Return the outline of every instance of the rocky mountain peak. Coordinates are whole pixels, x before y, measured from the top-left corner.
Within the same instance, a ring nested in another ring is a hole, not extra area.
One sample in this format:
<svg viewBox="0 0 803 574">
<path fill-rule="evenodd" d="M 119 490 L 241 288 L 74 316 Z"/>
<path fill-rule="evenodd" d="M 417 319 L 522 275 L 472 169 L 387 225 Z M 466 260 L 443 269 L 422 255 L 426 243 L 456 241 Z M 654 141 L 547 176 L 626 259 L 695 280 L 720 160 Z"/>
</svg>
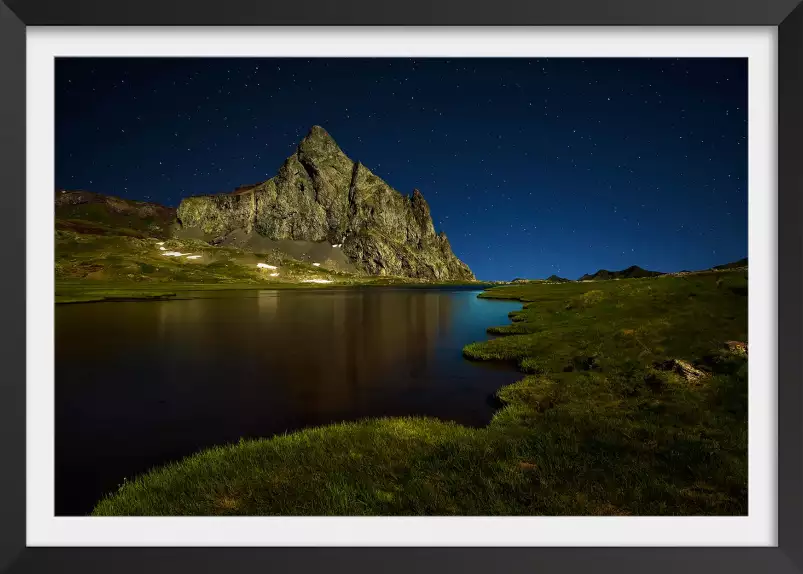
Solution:
<svg viewBox="0 0 803 574">
<path fill-rule="evenodd" d="M 297 153 L 303 164 L 303 158 L 321 161 L 334 157 L 350 161 L 332 137 L 323 127 L 315 125 L 311 128 L 307 135 L 303 138 L 299 144 Z"/>
<path fill-rule="evenodd" d="M 322 126 L 318 125 L 313 125 L 310 129 L 308 133 L 302 141 L 310 139 L 322 139 L 330 141 L 334 143 L 334 140 L 331 136 Z"/>
<path fill-rule="evenodd" d="M 299 144 L 296 153 L 286 160 L 274 178 L 236 193 L 185 198 L 179 207 L 178 217 L 184 227 L 200 229 L 204 234 L 220 237 L 239 230 L 276 240 L 289 240 L 338 243 L 356 267 L 369 274 L 403 276 L 441 280 L 474 278 L 469 268 L 454 256 L 445 235 L 436 237 L 429 206 L 419 190 L 414 190 L 411 196 L 402 195 L 362 164 L 349 158 L 325 129 L 314 125 Z"/>
</svg>

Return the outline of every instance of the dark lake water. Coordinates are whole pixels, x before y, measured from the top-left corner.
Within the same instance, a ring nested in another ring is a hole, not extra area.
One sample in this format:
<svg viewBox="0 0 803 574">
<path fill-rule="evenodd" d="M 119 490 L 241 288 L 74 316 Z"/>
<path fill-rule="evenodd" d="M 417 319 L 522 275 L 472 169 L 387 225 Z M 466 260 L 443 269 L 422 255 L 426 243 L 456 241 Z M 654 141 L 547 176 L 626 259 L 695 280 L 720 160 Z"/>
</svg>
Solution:
<svg viewBox="0 0 803 574">
<path fill-rule="evenodd" d="M 163 302 L 99 303 L 56 306 L 56 515 L 88 514 L 103 494 L 114 490 L 125 479 L 212 445 L 235 442 L 241 437 L 263 437 L 316 425 L 375 416 L 428 415 L 469 425 L 485 425 L 495 410 L 489 398 L 496 389 L 520 377 L 511 367 L 466 361 L 460 352 L 466 343 L 487 339 L 486 327 L 508 323 L 507 312 L 521 307 L 520 303 L 477 299 L 477 291 L 377 288 L 303 291 L 234 291 L 203 294 L 203 298 Z"/>
</svg>

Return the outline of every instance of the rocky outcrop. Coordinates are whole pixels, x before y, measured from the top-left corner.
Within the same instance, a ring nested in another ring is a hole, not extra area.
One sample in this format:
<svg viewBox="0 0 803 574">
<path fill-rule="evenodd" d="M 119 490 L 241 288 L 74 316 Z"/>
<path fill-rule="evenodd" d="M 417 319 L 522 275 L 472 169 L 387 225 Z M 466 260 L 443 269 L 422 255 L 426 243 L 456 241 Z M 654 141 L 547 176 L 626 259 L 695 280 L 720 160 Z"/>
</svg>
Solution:
<svg viewBox="0 0 803 574">
<path fill-rule="evenodd" d="M 733 354 L 745 357 L 747 357 L 748 353 L 748 348 L 747 343 L 738 341 L 726 341 L 724 344 L 727 351 Z"/>
<path fill-rule="evenodd" d="M 176 213 L 182 227 L 199 229 L 210 237 L 221 237 L 240 229 L 274 240 L 326 241 L 333 245 L 342 245 L 342 250 L 359 270 L 369 274 L 400 276 L 442 280 L 467 280 L 475 278 L 469 268 L 454 255 L 445 233 L 436 234 L 427 202 L 417 189 L 409 196 L 402 195 L 363 165 L 348 158 L 323 128 L 315 126 L 299 145 L 296 152 L 286 160 L 275 177 L 259 184 L 239 188 L 232 193 L 185 198 Z"/>
<path fill-rule="evenodd" d="M 656 366 L 659 370 L 673 372 L 679 375 L 684 379 L 688 381 L 695 382 L 707 377 L 708 377 L 708 374 L 698 369 L 688 362 L 680 359 L 671 359 L 658 364 Z"/>
</svg>

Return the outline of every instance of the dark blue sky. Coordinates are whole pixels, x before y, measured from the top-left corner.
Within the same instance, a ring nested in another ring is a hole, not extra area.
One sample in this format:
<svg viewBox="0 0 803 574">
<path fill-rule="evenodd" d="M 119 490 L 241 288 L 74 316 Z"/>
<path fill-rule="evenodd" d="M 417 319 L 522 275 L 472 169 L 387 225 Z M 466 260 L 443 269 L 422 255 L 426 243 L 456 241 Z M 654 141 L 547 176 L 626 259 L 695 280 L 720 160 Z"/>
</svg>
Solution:
<svg viewBox="0 0 803 574">
<path fill-rule="evenodd" d="M 455 253 L 482 279 L 539 278 L 555 273 L 572 278 L 604 268 L 616 270 L 635 265 L 658 271 L 705 268 L 747 256 L 747 62 L 742 59 L 158 59 L 81 58 L 56 61 L 56 186 L 176 205 L 183 196 L 227 191 L 271 178 L 313 124 L 323 125 L 352 159 L 359 160 L 403 194 L 419 188 L 429 202 L 437 230 L 446 231 Z"/>
</svg>

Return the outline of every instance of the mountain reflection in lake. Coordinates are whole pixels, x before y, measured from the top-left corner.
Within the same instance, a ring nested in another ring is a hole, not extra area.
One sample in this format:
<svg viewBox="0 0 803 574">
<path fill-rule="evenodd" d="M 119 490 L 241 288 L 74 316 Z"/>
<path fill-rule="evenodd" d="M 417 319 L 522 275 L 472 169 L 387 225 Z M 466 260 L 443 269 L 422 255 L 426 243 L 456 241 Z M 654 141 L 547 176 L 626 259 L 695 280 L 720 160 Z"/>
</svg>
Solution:
<svg viewBox="0 0 803 574">
<path fill-rule="evenodd" d="M 499 387 L 519 378 L 512 368 L 466 361 L 460 354 L 464 344 L 487 338 L 486 327 L 508 322 L 507 312 L 521 307 L 520 303 L 480 300 L 476 291 L 373 288 L 315 291 L 205 292 L 202 298 L 179 301 L 61 305 L 56 307 L 56 515 L 86 514 L 103 494 L 114 490 L 123 480 L 206 447 L 252 437 L 263 437 L 316 425 L 377 416 L 426 415 L 470 425 L 486 425 L 494 411 L 487 398 Z"/>
</svg>

